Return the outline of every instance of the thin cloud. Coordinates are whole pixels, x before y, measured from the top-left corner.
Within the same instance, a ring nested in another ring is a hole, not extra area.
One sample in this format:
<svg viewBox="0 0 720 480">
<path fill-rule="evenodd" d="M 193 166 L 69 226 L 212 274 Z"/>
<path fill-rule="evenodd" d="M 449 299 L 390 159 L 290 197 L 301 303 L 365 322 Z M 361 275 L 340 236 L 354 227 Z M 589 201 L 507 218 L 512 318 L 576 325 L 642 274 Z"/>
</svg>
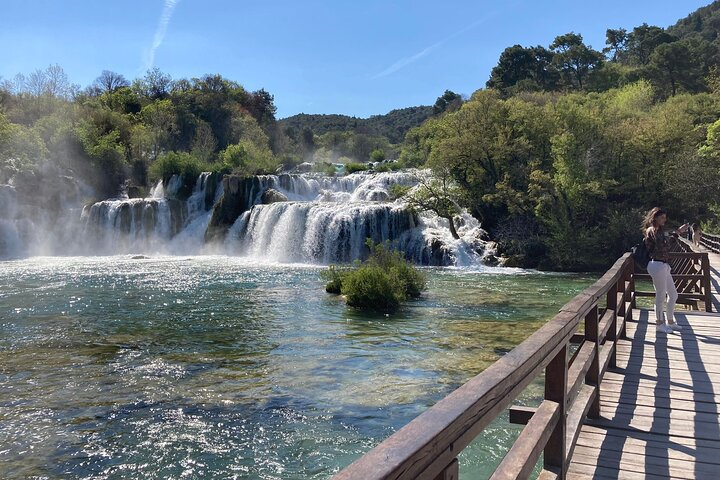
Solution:
<svg viewBox="0 0 720 480">
<path fill-rule="evenodd" d="M 409 65 L 426 56 L 447 42 L 484 23 L 497 13 L 493 12 L 465 27 L 457 31 L 443 39 L 427 47 L 414 55 L 400 59 L 389 67 L 377 74 L 371 77 L 371 79 L 378 79 L 389 75 Z M 518 2 L 513 2 L 512 6 Z"/>
<path fill-rule="evenodd" d="M 163 41 L 171 18 L 175 8 L 179 0 L 165 0 L 163 10 L 156 30 L 151 48 L 148 51 L 145 56 L 145 69 L 148 70 L 152 68 L 154 64 L 155 54 L 156 50 L 160 47 Z"/>
</svg>

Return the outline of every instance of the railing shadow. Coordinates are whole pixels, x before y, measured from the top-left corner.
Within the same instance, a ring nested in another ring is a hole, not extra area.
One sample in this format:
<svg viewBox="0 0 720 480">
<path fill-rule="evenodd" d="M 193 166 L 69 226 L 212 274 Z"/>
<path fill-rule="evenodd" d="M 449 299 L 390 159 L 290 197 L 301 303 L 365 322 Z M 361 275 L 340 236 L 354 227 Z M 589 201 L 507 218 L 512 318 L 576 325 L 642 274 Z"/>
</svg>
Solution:
<svg viewBox="0 0 720 480">
<path fill-rule="evenodd" d="M 608 412 L 606 407 L 601 408 L 601 418 L 597 421 L 588 419 L 587 423 L 603 429 L 606 433 L 600 447 L 600 456 L 603 462 L 598 462 L 596 468 L 596 474 L 600 474 L 597 468 L 601 468 L 605 471 L 620 471 L 622 458 L 626 443 L 626 437 L 611 435 L 608 428 L 611 421 L 615 427 L 620 422 L 624 428 L 631 428 L 630 421 L 637 405 L 638 395 L 638 385 L 623 381 L 620 388 L 620 392 L 618 398 L 617 409 L 612 415 Z M 609 372 L 624 374 L 626 378 L 631 375 L 637 376 L 641 374 L 640 367 L 643 362 L 645 351 L 644 339 L 648 325 L 646 321 L 640 321 L 636 331 L 630 343 L 630 354 L 626 368 L 610 368 Z M 631 406 L 631 412 L 625 413 L 623 405 Z M 632 362 L 634 358 L 639 359 L 637 363 Z M 601 384 L 601 392 L 603 387 Z M 627 418 L 627 422 L 623 421 Z"/>
<path fill-rule="evenodd" d="M 704 402 L 709 396 L 698 386 L 705 385 L 710 387 L 710 396 L 715 395 L 711 378 L 701 357 L 698 343 L 692 325 L 688 320 L 686 314 L 681 313 L 675 316 L 683 328 L 682 337 L 683 350 L 686 362 L 693 362 L 692 367 L 688 368 L 693 385 L 693 398 L 695 405 L 694 423 L 695 449 L 695 478 L 702 478 L 707 473 L 698 471 L 699 467 L 706 463 L 717 463 L 717 457 L 720 452 L 718 448 L 720 437 L 720 420 L 717 402 Z M 696 404 L 703 402 L 702 414 Z M 720 343 L 720 337 L 714 337 L 714 343 Z"/>
</svg>

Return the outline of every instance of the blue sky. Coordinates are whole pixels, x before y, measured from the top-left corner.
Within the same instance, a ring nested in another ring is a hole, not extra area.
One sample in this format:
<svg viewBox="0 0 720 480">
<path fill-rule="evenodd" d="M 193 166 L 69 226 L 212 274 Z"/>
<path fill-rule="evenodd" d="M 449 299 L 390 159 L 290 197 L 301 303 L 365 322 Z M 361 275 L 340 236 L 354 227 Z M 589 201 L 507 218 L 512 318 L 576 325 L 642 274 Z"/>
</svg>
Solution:
<svg viewBox="0 0 720 480">
<path fill-rule="evenodd" d="M 57 63 L 61 65 L 74 83 L 87 86 L 104 70 L 118 71 L 130 79 L 143 75 L 150 64 L 178 78 L 218 72 L 252 90 L 264 88 L 274 95 L 279 118 L 299 113 L 339 113 L 364 117 L 412 105 L 431 104 L 446 88 L 467 95 L 483 87 L 502 50 L 509 45 L 549 45 L 555 36 L 572 31 L 582 34 L 587 43 L 600 50 L 604 45 L 606 28 L 631 28 L 644 22 L 665 27 L 711 1 L 686 0 L 606 0 L 602 2 L 513 0 L 437 1 L 385 1 L 375 0 L 337 1 L 124 0 L 70 0 L 64 1 L 2 0 L 0 20 L 0 77 L 6 79 Z"/>
</svg>

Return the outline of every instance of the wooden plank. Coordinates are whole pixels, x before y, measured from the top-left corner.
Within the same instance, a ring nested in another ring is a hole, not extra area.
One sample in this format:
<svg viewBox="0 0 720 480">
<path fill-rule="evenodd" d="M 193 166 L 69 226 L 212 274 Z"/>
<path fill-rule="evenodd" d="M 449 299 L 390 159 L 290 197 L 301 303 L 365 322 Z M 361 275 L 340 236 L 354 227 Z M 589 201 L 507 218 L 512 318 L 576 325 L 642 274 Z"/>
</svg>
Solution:
<svg viewBox="0 0 720 480">
<path fill-rule="evenodd" d="M 576 461 L 581 463 L 594 464 L 601 463 L 606 466 L 612 465 L 618 467 L 621 472 L 630 471 L 644 471 L 647 475 L 658 476 L 664 476 L 672 478 L 714 478 L 718 473 L 718 466 L 699 462 L 691 462 L 683 460 L 663 458 L 632 453 L 625 451 L 616 451 L 595 449 L 579 445 L 576 450 Z M 620 478 L 624 478 L 622 472 Z"/>
<path fill-rule="evenodd" d="M 519 424 L 526 425 L 530 420 L 534 414 L 538 409 L 535 407 L 517 406 L 513 406 L 509 408 L 509 422 L 512 424 Z"/>
<path fill-rule="evenodd" d="M 618 385 L 622 385 L 626 391 L 634 391 L 638 390 L 652 392 L 659 392 L 667 390 L 673 391 L 674 390 L 687 392 L 691 392 L 697 394 L 714 394 L 718 390 L 717 386 L 709 382 L 697 383 L 692 384 L 687 382 L 673 381 L 662 383 L 645 378 L 627 378 L 623 381 L 618 381 L 613 378 L 604 378 L 602 384 L 603 388 L 606 382 Z M 607 372 L 609 374 L 614 372 Z"/>
<path fill-rule="evenodd" d="M 589 464 L 585 461 L 576 461 L 579 459 L 574 459 L 568 472 L 568 478 L 574 478 L 573 475 L 588 475 L 595 479 L 632 480 L 649 480 L 644 472 L 633 471 L 627 472 L 620 472 L 619 468 L 608 467 L 601 465 L 593 464 Z M 655 478 L 671 478 L 659 476 Z"/>
<path fill-rule="evenodd" d="M 595 357 L 595 343 L 586 340 L 581 347 L 575 361 L 568 370 L 567 377 L 567 403 L 572 404 L 580 389 L 581 385 L 585 382 L 585 378 Z"/>
<path fill-rule="evenodd" d="M 625 438 L 627 442 L 644 442 L 650 444 L 654 442 L 664 442 L 676 448 L 683 448 L 689 451 L 693 451 L 702 448 L 707 448 L 720 449 L 720 439 L 712 440 L 697 439 L 690 437 L 680 437 L 672 435 L 661 435 L 640 431 L 640 430 L 628 433 L 626 430 L 610 428 L 603 428 L 587 424 L 583 426 L 583 433 L 591 433 L 611 436 Z"/>
<path fill-rule="evenodd" d="M 559 351 L 546 367 L 545 378 L 545 399 L 556 402 L 559 406 L 558 411 L 560 420 L 556 423 L 545 444 L 543 455 L 543 468 L 557 470 L 560 477 L 564 477 L 567 470 L 565 437 L 566 433 L 566 415 L 567 399 L 568 369 L 567 346 L 559 349 Z"/>
<path fill-rule="evenodd" d="M 565 438 L 568 463 L 572 457 L 576 443 L 586 416 L 593 402 L 598 394 L 598 390 L 596 386 L 583 385 L 576 401 L 569 410 L 567 417 L 566 437 Z"/>
<path fill-rule="evenodd" d="M 644 394 L 659 398 L 666 398 L 692 401 L 713 404 L 720 403 L 720 393 L 710 392 L 701 392 L 685 389 L 681 389 L 664 386 L 657 388 L 649 387 L 645 387 L 638 389 L 638 383 L 636 382 L 626 384 L 618 382 L 608 381 L 602 383 L 602 391 L 614 392 L 621 393 L 625 395 L 639 395 Z"/>
<path fill-rule="evenodd" d="M 624 403 L 608 403 L 602 411 L 602 418 L 611 419 L 622 417 L 647 417 L 657 420 L 669 420 L 672 424 L 679 420 L 684 426 L 686 422 L 693 425 L 697 428 L 701 426 L 705 429 L 714 429 L 717 433 L 716 438 L 720 439 L 720 424 L 718 424 L 718 412 L 705 412 L 695 411 L 694 415 L 688 416 L 687 412 L 660 406 L 635 405 L 631 405 Z"/>
<path fill-rule="evenodd" d="M 556 401 L 544 400 L 503 459 L 490 478 L 494 480 L 506 480 L 529 477 L 557 424 L 560 417 L 561 407 Z"/>
<path fill-rule="evenodd" d="M 716 376 L 720 376 L 720 364 L 708 364 L 698 361 L 688 361 L 682 358 L 673 358 L 672 360 L 667 357 L 654 358 L 656 357 L 644 358 L 632 357 L 618 352 L 616 362 L 616 371 L 622 370 L 627 375 L 641 372 L 644 367 L 658 372 L 658 374 L 665 374 L 669 376 L 673 371 L 686 373 L 692 377 L 700 377 L 706 374 Z"/>
<path fill-rule="evenodd" d="M 718 431 L 717 424 L 707 424 L 701 423 L 697 425 L 691 420 L 677 419 L 658 419 L 657 421 L 651 416 L 642 416 L 631 414 L 610 414 L 610 418 L 605 418 L 606 413 L 602 412 L 601 418 L 597 419 L 587 419 L 587 423 L 598 427 L 623 429 L 631 431 L 639 430 L 647 432 L 651 432 L 663 435 L 671 435 L 710 440 L 714 440 L 720 437 L 720 433 Z"/>
<path fill-rule="evenodd" d="M 666 396 L 659 398 L 653 395 L 643 395 L 636 392 L 629 394 L 616 391 L 609 391 L 603 390 L 600 396 L 600 402 L 602 406 L 623 405 L 669 408 L 676 411 L 697 412 L 708 413 L 717 415 L 720 410 L 718 403 L 698 402 L 694 400 L 682 399 L 673 399 Z"/>
<path fill-rule="evenodd" d="M 616 317 L 616 312 L 612 309 L 606 309 L 602 316 L 600 320 L 599 327 L 599 331 L 598 335 L 600 340 L 603 341 L 606 339 L 609 329 Z"/>
<path fill-rule="evenodd" d="M 578 445 L 593 448 L 598 448 L 609 451 L 624 451 L 632 453 L 677 460 L 694 461 L 717 466 L 720 449 L 701 446 L 697 447 L 688 445 L 675 441 L 675 437 L 668 437 L 674 440 L 666 440 L 662 436 L 654 435 L 658 440 L 642 440 L 626 435 L 616 435 L 597 433 L 587 433 L 584 428 L 578 440 Z"/>
<path fill-rule="evenodd" d="M 687 370 L 687 366 L 679 365 L 675 368 L 659 367 L 642 363 L 641 359 L 636 359 L 631 361 L 629 369 L 622 369 L 619 367 L 613 370 L 619 373 L 623 373 L 627 376 L 650 377 L 654 377 L 658 382 L 675 380 L 687 382 L 693 384 L 696 382 L 710 382 L 720 386 L 720 374 L 703 371 L 691 371 Z"/>
</svg>

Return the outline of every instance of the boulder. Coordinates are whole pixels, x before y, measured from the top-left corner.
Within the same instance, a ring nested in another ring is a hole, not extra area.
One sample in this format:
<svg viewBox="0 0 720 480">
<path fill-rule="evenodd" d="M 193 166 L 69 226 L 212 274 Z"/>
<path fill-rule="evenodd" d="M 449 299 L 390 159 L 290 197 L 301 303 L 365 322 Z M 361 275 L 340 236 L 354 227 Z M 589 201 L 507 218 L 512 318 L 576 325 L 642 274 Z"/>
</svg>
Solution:
<svg viewBox="0 0 720 480">
<path fill-rule="evenodd" d="M 288 201 L 288 197 L 279 191 L 271 188 L 269 188 L 261 195 L 261 204 L 269 204 L 279 202 L 284 202 Z"/>
</svg>

